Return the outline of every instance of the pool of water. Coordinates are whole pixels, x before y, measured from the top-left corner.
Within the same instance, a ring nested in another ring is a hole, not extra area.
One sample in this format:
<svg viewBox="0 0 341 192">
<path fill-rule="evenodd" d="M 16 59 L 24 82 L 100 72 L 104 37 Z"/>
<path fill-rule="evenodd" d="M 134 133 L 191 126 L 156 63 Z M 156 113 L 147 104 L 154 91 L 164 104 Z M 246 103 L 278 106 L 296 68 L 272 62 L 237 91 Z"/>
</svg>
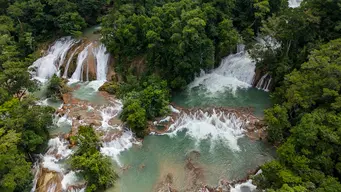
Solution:
<svg viewBox="0 0 341 192">
<path fill-rule="evenodd" d="M 194 87 L 196 88 L 188 89 L 179 93 L 173 94 L 172 101 L 176 104 L 183 107 L 205 107 L 216 106 L 221 107 L 219 106 L 230 107 L 251 107 L 254 109 L 254 113 L 259 116 L 263 116 L 263 110 L 271 106 L 269 93 L 255 88 L 248 88 L 238 89 L 234 92 L 233 92 L 227 88 L 225 90 L 213 93 L 206 90 L 202 87 Z"/>
<path fill-rule="evenodd" d="M 129 150 L 122 153 L 120 157 L 120 162 L 126 170 L 118 169 L 120 176 L 117 186 L 106 191 L 119 192 L 129 192 L 133 191 L 146 192 L 156 191 L 156 187 L 169 173 L 173 178 L 173 187 L 180 191 L 188 190 L 194 181 L 216 186 L 220 179 L 234 180 L 235 179 L 241 179 L 247 176 L 248 171 L 253 170 L 267 161 L 272 159 L 273 151 L 270 147 L 259 141 L 252 141 L 244 136 L 237 141 L 240 148 L 239 152 L 232 150 L 219 141 L 212 148 L 212 144 L 209 139 L 201 141 L 199 144 L 195 138 L 188 137 L 185 132 L 181 132 L 172 137 L 165 135 L 158 136 L 152 135 L 148 136 L 144 139 L 143 144 L 139 146 L 135 146 Z M 200 169 L 202 175 L 196 176 L 185 167 L 190 157 Z"/>
<path fill-rule="evenodd" d="M 104 105 L 108 104 L 108 101 L 101 95 L 98 92 L 99 87 L 104 84 L 104 81 L 91 81 L 89 82 L 80 82 L 70 83 L 70 86 L 73 87 L 77 87 L 75 91 L 72 92 L 73 97 L 83 100 L 88 101 L 95 104 L 100 105 Z"/>
</svg>

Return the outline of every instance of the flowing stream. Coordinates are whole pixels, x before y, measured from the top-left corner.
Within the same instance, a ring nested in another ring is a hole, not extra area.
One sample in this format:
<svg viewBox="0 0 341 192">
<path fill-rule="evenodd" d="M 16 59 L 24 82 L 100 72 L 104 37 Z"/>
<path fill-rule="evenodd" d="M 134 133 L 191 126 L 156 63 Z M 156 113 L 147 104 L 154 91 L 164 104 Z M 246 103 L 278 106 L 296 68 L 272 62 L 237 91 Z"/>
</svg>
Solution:
<svg viewBox="0 0 341 192">
<path fill-rule="evenodd" d="M 64 139 L 64 135 L 81 125 L 92 124 L 97 132 L 101 132 L 103 144 L 101 153 L 110 156 L 120 177 L 116 186 L 107 190 L 111 192 L 128 192 L 137 191 L 141 192 L 162 191 L 167 191 L 171 188 L 180 191 L 203 191 L 204 184 L 216 187 L 221 182 L 243 179 L 252 171 L 273 158 L 273 149 L 260 141 L 254 141 L 245 136 L 244 126 L 246 122 L 234 114 L 214 110 L 210 113 L 200 110 L 190 113 L 182 113 L 180 109 L 170 106 L 174 114 L 178 114 L 178 118 L 172 122 L 168 131 L 162 134 L 153 134 L 146 136 L 143 142 L 137 140 L 129 129 L 123 126 L 117 117 L 122 108 L 122 102 L 113 97 L 102 93 L 97 90 L 106 80 L 109 72 L 108 68 L 110 57 L 105 47 L 96 40 L 86 41 L 72 39 L 68 37 L 57 40 L 46 53 L 30 67 L 32 77 L 45 83 L 54 73 L 69 79 L 69 84 L 73 89 L 72 93 L 65 95 L 69 102 L 64 100 L 64 104 L 43 97 L 44 83 L 41 91 L 36 93 L 41 99 L 38 104 L 54 106 L 58 111 L 54 122 L 55 126 L 49 129 L 53 139 L 49 141 L 47 150 L 36 167 L 36 174 L 33 191 L 84 191 L 84 183 L 77 172 L 70 171 L 67 160 L 75 149 L 69 147 L 70 143 Z M 224 58 L 218 68 L 208 73 L 203 72 L 189 85 L 187 90 L 174 95 L 173 102 L 182 107 L 253 107 L 256 114 L 261 115 L 263 109 L 269 106 L 269 99 L 268 92 L 251 87 L 255 74 L 255 64 L 243 48 L 239 46 L 239 51 Z M 240 191 L 243 186 L 251 190 L 255 189 L 250 180 L 241 185 L 231 186 L 231 191 Z M 173 117 L 167 117 L 161 121 L 170 121 Z"/>
</svg>

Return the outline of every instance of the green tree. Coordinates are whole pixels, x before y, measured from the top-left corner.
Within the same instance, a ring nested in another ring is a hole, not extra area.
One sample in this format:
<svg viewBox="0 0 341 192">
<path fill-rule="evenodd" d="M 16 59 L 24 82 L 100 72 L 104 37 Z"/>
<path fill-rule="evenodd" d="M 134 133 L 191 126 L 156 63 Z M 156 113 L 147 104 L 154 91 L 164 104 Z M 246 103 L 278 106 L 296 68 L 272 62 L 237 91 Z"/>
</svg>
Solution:
<svg viewBox="0 0 341 192">
<path fill-rule="evenodd" d="M 85 20 L 76 12 L 67 12 L 69 13 L 64 13 L 59 16 L 57 20 L 59 28 L 66 34 L 70 34 L 75 36 L 79 36 L 83 33 L 81 31 L 86 25 Z"/>
<path fill-rule="evenodd" d="M 61 99 L 62 95 L 68 91 L 68 89 L 63 79 L 59 78 L 57 75 L 53 75 L 49 81 L 48 84 L 46 92 L 46 96 L 55 99 Z"/>
<path fill-rule="evenodd" d="M 18 150 L 17 146 L 20 141 L 21 136 L 13 130 L 6 131 L 6 130 L 0 127 L 0 190 L 5 192 L 22 191 L 28 191 L 27 187 L 31 182 L 32 176 L 30 173 L 31 164 L 25 161 L 25 156 Z"/>
<path fill-rule="evenodd" d="M 226 5 L 234 5 L 233 1 L 214 1 L 212 2 L 200 1 L 180 0 L 182 1 L 166 1 L 162 2 L 148 1 L 142 4 L 137 2 L 123 1 L 118 2 L 116 8 L 111 10 L 102 20 L 103 31 L 102 29 L 103 41 L 110 52 L 114 54 L 117 59 L 120 73 L 127 74 L 131 68 L 141 68 L 135 64 L 137 58 L 142 58 L 147 67 L 146 71 L 151 72 L 156 72 L 164 79 L 166 79 L 169 86 L 174 89 L 184 88 L 189 82 L 193 80 L 196 74 L 200 73 L 200 69 L 211 69 L 214 65 L 215 61 L 231 52 L 240 39 L 238 33 L 233 27 L 231 19 L 227 16 L 231 16 L 231 8 L 223 7 Z"/>
<path fill-rule="evenodd" d="M 169 112 L 168 106 L 169 102 L 169 93 L 168 89 L 167 82 L 162 80 L 153 74 L 152 76 L 148 76 L 139 81 L 143 83 L 138 84 L 134 84 L 124 83 L 119 86 L 120 95 L 124 95 L 123 100 L 123 108 L 122 112 L 120 116 L 123 121 L 127 123 L 128 127 L 132 129 L 139 137 L 143 137 L 146 133 L 147 120 L 151 120 L 157 117 L 163 116 Z M 130 77 L 128 82 L 132 83 L 136 83 L 136 78 Z"/>
<path fill-rule="evenodd" d="M 122 112 L 120 116 L 120 117 L 123 121 L 127 123 L 128 127 L 132 129 L 136 134 L 137 136 L 142 137 L 146 134 L 145 130 L 147 123 L 146 110 L 142 107 L 142 103 L 140 99 L 136 98 L 138 94 L 135 92 L 131 92 L 128 97 L 127 96 L 124 100 Z"/>
<path fill-rule="evenodd" d="M 113 168 L 113 165 L 111 159 L 101 154 L 98 150 L 101 145 L 101 143 L 93 128 L 89 126 L 80 126 L 76 138 L 75 138 L 77 142 L 79 147 L 71 159 L 71 166 L 73 170 L 80 170 L 81 175 L 86 179 L 87 183 L 86 192 L 96 191 L 101 191 L 107 188 L 114 186 L 115 182 L 118 177 Z"/>
<path fill-rule="evenodd" d="M 277 150 L 279 160 L 268 163 L 262 167 L 263 173 L 255 178 L 261 189 L 270 189 L 280 191 L 286 190 L 293 191 L 300 189 L 304 191 L 339 191 L 341 185 L 338 179 L 340 179 L 340 156 L 341 134 L 339 130 L 341 126 L 340 110 L 339 106 L 341 87 L 340 77 L 341 73 L 341 39 L 336 39 L 320 47 L 311 53 L 308 61 L 302 64 L 300 70 L 295 70 L 285 77 L 283 85 L 276 90 L 274 96 L 280 98 L 281 104 L 273 107 L 265 112 L 265 119 L 269 126 L 269 137 L 270 141 L 282 141 L 283 143 Z"/>
</svg>

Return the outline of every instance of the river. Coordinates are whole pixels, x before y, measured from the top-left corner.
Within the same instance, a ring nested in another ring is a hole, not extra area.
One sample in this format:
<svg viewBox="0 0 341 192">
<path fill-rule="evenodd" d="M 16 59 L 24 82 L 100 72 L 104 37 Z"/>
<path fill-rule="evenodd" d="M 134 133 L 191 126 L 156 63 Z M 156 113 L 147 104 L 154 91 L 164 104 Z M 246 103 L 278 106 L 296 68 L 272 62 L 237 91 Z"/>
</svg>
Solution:
<svg viewBox="0 0 341 192">
<path fill-rule="evenodd" d="M 96 131 L 104 133 L 102 153 L 111 157 L 120 177 L 115 187 L 107 190 L 114 192 L 134 192 L 168 191 L 170 187 L 179 191 L 200 191 L 204 185 L 219 186 L 221 181 L 231 181 L 245 178 L 250 171 L 254 171 L 261 165 L 273 159 L 273 148 L 262 142 L 252 140 L 245 136 L 242 121 L 233 115 L 222 112 L 205 113 L 198 109 L 195 114 L 183 114 L 173 122 L 169 131 L 160 135 L 152 134 L 145 137 L 143 141 L 138 141 L 127 127 L 123 127 L 117 117 L 122 107 L 122 103 L 113 96 L 109 96 L 97 90 L 110 76 L 110 57 L 103 45 L 95 39 L 85 40 L 78 40 L 68 37 L 64 37 L 53 43 L 43 56 L 30 66 L 32 77 L 41 82 L 41 91 L 34 94 L 41 99 L 39 105 L 49 105 L 55 107 L 59 114 L 56 114 L 54 126 L 50 130 L 52 138 L 49 142 L 49 147 L 36 167 L 35 187 L 31 191 L 83 191 L 82 179 L 74 172 L 70 171 L 66 161 L 74 150 L 64 138 L 66 134 L 73 131 L 79 125 L 92 123 Z M 255 64 L 244 49 L 239 47 L 239 52 L 225 57 L 218 68 L 208 72 L 202 72 L 183 92 L 174 94 L 172 100 L 174 106 L 182 108 L 247 107 L 253 108 L 255 115 L 262 116 L 264 109 L 270 106 L 269 93 L 265 90 L 252 87 L 253 80 L 255 75 Z M 75 89 L 68 95 L 70 102 L 52 101 L 48 98 L 44 98 L 44 89 L 48 80 L 54 73 L 69 80 L 69 85 Z M 231 187 L 231 191 L 240 191 L 241 186 Z M 246 182 L 245 186 L 250 186 L 249 190 L 254 189 L 252 184 Z M 173 109 L 174 113 L 178 111 Z"/>
</svg>

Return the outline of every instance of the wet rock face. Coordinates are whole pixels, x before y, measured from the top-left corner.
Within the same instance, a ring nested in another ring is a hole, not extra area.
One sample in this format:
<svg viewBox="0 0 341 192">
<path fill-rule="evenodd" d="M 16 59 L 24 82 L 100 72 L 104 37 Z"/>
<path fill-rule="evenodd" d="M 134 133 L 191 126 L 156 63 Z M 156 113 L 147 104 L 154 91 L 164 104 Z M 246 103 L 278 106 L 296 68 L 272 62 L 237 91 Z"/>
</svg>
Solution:
<svg viewBox="0 0 341 192">
<path fill-rule="evenodd" d="M 50 190 L 52 186 L 55 190 L 53 191 L 62 191 L 62 187 L 61 183 L 62 179 L 62 175 L 59 173 L 53 171 L 49 171 L 48 169 L 43 168 L 41 169 L 40 170 L 39 175 L 36 187 L 36 192 L 45 192 Z"/>
<path fill-rule="evenodd" d="M 104 120 L 103 117 L 103 113 L 107 113 L 108 119 L 106 120 L 107 126 L 120 126 L 122 123 L 115 114 L 118 114 L 120 109 L 120 103 L 118 103 L 115 97 L 104 92 L 98 92 L 99 96 L 104 97 L 108 103 L 105 105 L 96 104 L 89 101 L 79 99 L 74 97 L 71 92 L 62 95 L 64 106 L 56 112 L 61 116 L 67 114 L 68 118 L 72 119 L 72 130 L 71 135 L 75 135 L 79 126 L 84 125 L 91 125 L 95 128 L 100 128 Z M 104 110 L 108 108 L 111 110 Z M 74 88 L 78 89 L 79 87 Z M 109 116 L 112 115 L 112 117 Z"/>
</svg>

